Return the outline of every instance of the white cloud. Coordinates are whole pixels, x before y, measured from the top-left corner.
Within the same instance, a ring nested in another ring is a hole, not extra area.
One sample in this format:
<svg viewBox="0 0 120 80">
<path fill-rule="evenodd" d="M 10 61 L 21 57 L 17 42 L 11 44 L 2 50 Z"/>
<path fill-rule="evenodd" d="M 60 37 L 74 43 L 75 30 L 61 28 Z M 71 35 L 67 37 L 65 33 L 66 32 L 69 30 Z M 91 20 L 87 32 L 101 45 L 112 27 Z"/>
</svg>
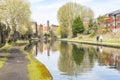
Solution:
<svg viewBox="0 0 120 80">
<path fill-rule="evenodd" d="M 40 2 L 45 0 L 28 0 L 32 3 L 35 3 Z"/>
<path fill-rule="evenodd" d="M 103 2 L 103 0 L 54 0 L 54 2 L 50 2 L 49 0 L 50 4 L 49 3 L 48 5 L 46 0 L 30 0 L 31 4 L 32 16 L 32 18 L 40 24 L 40 23 L 45 24 L 46 24 L 46 21 L 49 20 L 50 20 L 50 23 L 53 24 L 58 24 L 57 19 L 57 12 L 59 8 L 60 7 L 64 4 L 70 1 L 80 3 L 82 5 L 88 6 L 88 7 L 92 8 L 95 14 L 95 17 L 97 17 L 97 16 L 105 14 L 116 10 L 120 8 L 120 4 L 119 6 L 120 0 L 107 0 Z M 39 3 L 41 2 L 45 4 L 43 4 Z M 33 3 L 37 3 L 37 5 L 35 4 Z"/>
<path fill-rule="evenodd" d="M 40 23 L 45 24 L 47 20 L 50 20 L 50 23 L 53 24 L 58 24 L 57 19 L 57 12 L 59 8 L 60 7 L 66 3 L 70 1 L 70 2 L 74 2 L 81 3 L 91 2 L 93 0 L 61 0 L 63 1 L 59 0 L 58 0 L 54 1 L 54 2 L 50 4 L 46 4 L 34 5 L 35 6 L 31 5 L 34 7 L 31 8 L 32 12 L 32 16 L 33 20 L 37 21 L 39 25 L 40 24 L 42 24 Z M 30 0 L 31 2 L 31 4 L 36 3 L 42 1 L 44 2 L 44 0 Z"/>
<path fill-rule="evenodd" d="M 58 24 L 57 19 L 57 11 L 61 5 L 62 6 L 64 3 L 65 5 L 65 0 L 64 2 L 60 2 L 54 3 L 47 5 L 42 5 L 44 4 L 40 5 L 35 5 L 35 6 L 31 8 L 32 12 L 32 16 L 33 20 L 37 21 L 39 25 L 40 24 L 46 24 L 46 21 L 49 20 L 50 20 L 50 23 L 53 24 Z"/>
<path fill-rule="evenodd" d="M 72 2 L 83 3 L 92 2 L 94 0 L 71 0 Z"/>
<path fill-rule="evenodd" d="M 120 0 L 114 0 L 116 1 L 112 0 L 111 0 L 104 2 L 102 1 L 98 3 L 99 2 L 95 2 L 88 4 L 90 5 L 86 5 L 91 8 L 92 8 L 95 14 L 95 17 L 98 17 L 99 15 L 103 15 L 111 12 L 116 10 L 120 9 L 120 4 L 119 6 Z"/>
</svg>

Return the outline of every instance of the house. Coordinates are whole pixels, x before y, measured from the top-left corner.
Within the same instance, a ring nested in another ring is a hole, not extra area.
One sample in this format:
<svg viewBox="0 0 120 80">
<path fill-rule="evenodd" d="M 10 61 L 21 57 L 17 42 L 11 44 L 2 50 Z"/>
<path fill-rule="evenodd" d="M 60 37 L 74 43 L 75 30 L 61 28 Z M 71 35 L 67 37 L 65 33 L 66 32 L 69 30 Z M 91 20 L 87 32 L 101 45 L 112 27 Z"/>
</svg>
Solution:
<svg viewBox="0 0 120 80">
<path fill-rule="evenodd" d="M 114 11 L 105 15 L 104 24 L 104 26 L 110 28 L 111 30 L 115 30 L 120 29 L 120 10 L 115 10 L 117 11 Z"/>
</svg>

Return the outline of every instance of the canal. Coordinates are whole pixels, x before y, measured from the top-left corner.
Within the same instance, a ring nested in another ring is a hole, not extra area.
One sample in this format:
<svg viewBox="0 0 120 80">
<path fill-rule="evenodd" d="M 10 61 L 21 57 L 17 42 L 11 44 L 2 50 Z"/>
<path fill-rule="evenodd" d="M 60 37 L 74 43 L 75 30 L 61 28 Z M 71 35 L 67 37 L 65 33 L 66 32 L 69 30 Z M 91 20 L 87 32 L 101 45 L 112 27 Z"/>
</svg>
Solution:
<svg viewBox="0 0 120 80">
<path fill-rule="evenodd" d="M 120 49 L 106 47 L 98 46 L 94 46 L 77 43 L 65 42 L 61 42 L 58 41 L 54 42 L 48 42 L 44 43 L 42 42 L 36 43 L 31 45 L 28 51 L 30 51 L 35 58 L 39 61 L 43 63 L 47 68 L 53 77 L 53 80 L 120 80 Z"/>
</svg>

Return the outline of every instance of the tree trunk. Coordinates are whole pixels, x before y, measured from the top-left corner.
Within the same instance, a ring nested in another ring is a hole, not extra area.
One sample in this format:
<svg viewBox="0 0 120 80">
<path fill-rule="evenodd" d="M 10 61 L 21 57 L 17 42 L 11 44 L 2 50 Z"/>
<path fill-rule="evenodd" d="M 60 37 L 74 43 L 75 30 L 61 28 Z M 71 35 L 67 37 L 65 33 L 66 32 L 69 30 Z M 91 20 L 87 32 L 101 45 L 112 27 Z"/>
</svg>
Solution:
<svg viewBox="0 0 120 80">
<path fill-rule="evenodd" d="M 10 40 L 11 36 L 13 33 L 12 29 L 8 35 L 7 39 L 6 40 L 6 45 Z"/>
</svg>

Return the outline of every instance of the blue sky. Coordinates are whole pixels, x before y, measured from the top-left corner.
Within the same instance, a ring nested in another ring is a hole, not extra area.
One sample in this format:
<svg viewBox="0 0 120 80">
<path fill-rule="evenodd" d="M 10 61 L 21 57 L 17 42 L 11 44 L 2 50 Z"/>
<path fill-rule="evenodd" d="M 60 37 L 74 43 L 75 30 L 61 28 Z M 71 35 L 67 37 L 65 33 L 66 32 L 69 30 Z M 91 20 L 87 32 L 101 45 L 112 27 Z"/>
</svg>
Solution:
<svg viewBox="0 0 120 80">
<path fill-rule="evenodd" d="M 97 16 L 102 15 L 116 10 L 120 9 L 120 0 L 29 0 L 31 4 L 31 9 L 32 13 L 31 17 L 35 22 L 36 20 L 38 24 L 46 24 L 47 20 L 51 21 L 50 22 L 50 24 L 58 24 L 57 19 L 57 12 L 59 8 L 60 7 L 66 3 L 70 1 L 72 2 L 76 2 L 80 4 L 91 8 L 94 12 L 95 17 L 99 17 Z"/>
</svg>

